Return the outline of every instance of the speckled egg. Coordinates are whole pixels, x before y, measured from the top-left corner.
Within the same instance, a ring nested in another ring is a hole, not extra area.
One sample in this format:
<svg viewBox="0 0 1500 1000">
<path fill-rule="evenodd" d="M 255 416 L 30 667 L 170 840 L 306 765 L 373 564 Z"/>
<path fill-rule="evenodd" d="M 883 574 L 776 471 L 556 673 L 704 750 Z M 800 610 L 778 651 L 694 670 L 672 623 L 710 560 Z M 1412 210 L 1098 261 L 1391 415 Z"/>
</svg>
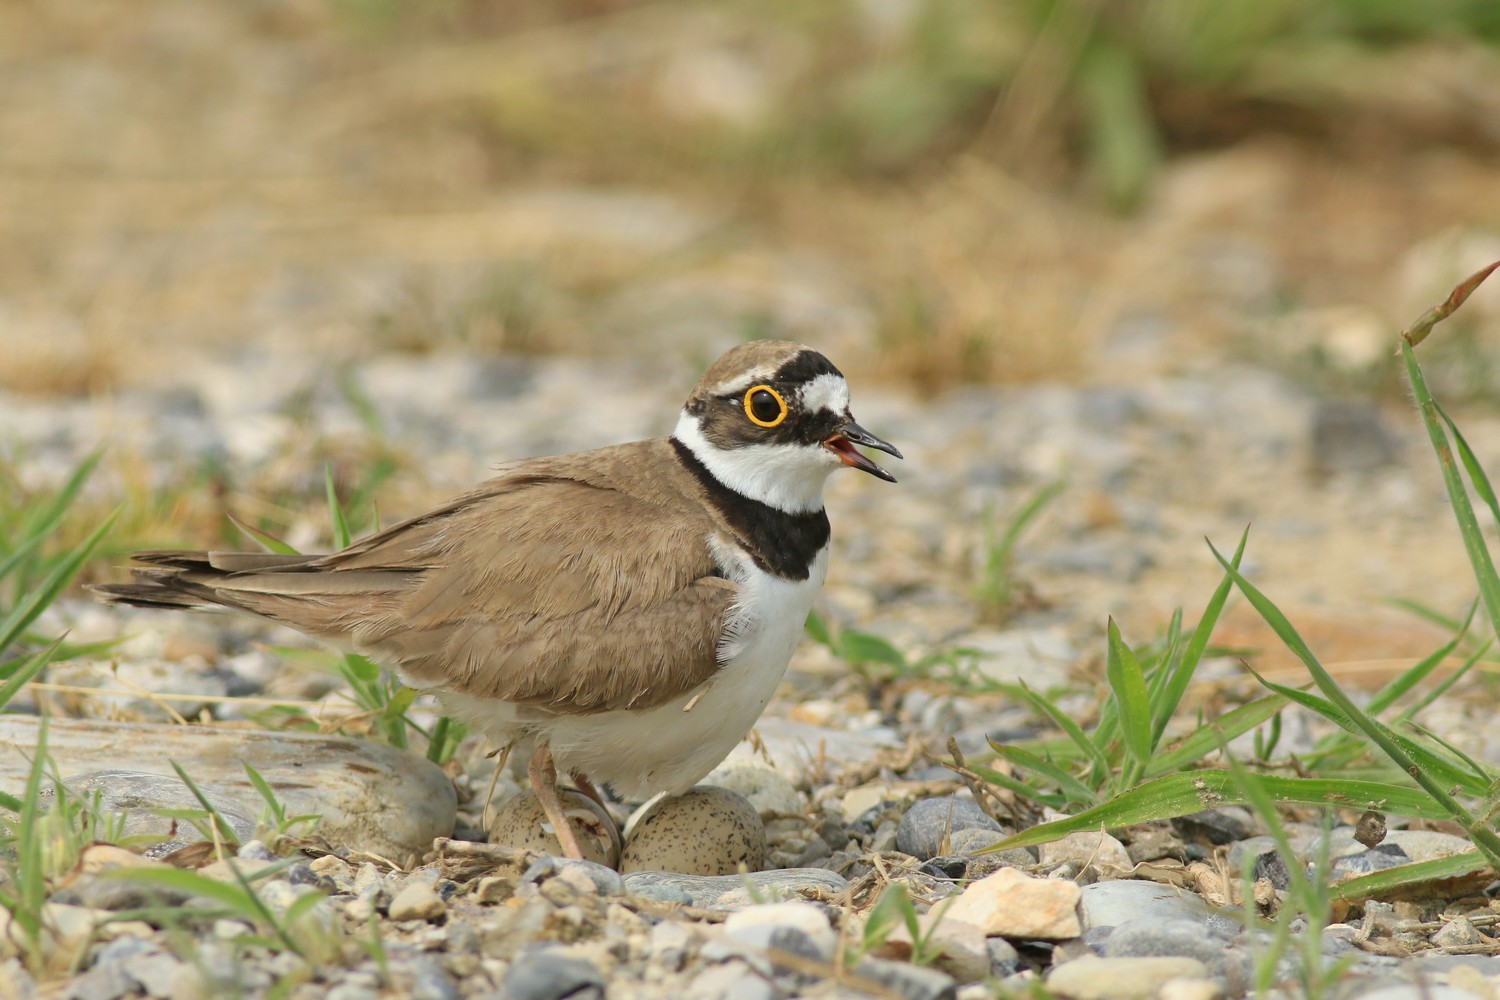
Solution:
<svg viewBox="0 0 1500 1000">
<path fill-rule="evenodd" d="M 562 855 L 562 849 L 536 795 L 528 789 L 508 799 L 501 807 L 490 824 L 489 839 L 491 843 L 558 856 Z M 560 791 L 563 808 L 577 834 L 585 859 L 613 868 L 619 863 L 621 855 L 621 838 L 615 823 L 597 802 L 580 792 L 566 789 Z"/>
<path fill-rule="evenodd" d="M 710 876 L 735 874 L 742 863 L 751 872 L 764 868 L 767 847 L 765 829 L 755 807 L 739 793 L 713 786 L 701 785 L 686 792 L 651 803 L 631 819 L 619 869 L 623 873 L 643 871 L 661 871 Z"/>
</svg>

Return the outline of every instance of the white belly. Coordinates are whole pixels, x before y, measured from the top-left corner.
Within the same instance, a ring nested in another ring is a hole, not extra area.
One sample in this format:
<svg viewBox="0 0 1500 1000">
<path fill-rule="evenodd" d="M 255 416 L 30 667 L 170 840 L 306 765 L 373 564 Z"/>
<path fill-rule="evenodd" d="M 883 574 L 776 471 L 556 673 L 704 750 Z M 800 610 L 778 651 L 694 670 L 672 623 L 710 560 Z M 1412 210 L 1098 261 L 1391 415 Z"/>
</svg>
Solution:
<svg viewBox="0 0 1500 1000">
<path fill-rule="evenodd" d="M 741 590 L 721 647 L 722 666 L 712 679 L 686 695 L 651 709 L 578 715 L 557 715 L 521 723 L 508 703 L 477 704 L 471 699 L 444 700 L 445 709 L 503 742 L 517 740 L 523 745 L 546 737 L 560 773 L 577 770 L 597 783 L 606 782 L 625 797 L 643 797 L 660 792 L 675 793 L 691 787 L 722 761 L 754 725 L 775 692 L 804 629 L 805 620 L 827 573 L 827 547 L 816 556 L 806 580 L 787 581 L 763 572 L 746 560 L 733 575 Z"/>
</svg>

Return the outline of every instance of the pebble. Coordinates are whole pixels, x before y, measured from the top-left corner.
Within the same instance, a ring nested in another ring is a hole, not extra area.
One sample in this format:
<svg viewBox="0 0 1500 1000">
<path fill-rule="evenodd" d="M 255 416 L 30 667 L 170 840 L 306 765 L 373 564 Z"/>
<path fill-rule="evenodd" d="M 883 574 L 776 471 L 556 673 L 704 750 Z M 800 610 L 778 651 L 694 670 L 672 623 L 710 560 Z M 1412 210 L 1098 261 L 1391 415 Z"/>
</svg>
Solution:
<svg viewBox="0 0 1500 1000">
<path fill-rule="evenodd" d="M 1133 865 L 1129 854 L 1119 840 L 1101 831 L 1084 831 L 1068 835 L 1058 840 L 1039 846 L 1040 864 L 1054 866 L 1070 861 L 1118 872 L 1128 871 Z"/>
<path fill-rule="evenodd" d="M 619 873 L 608 867 L 586 860 L 570 859 L 549 855 L 545 855 L 532 862 L 522 874 L 520 881 L 521 885 L 536 885 L 555 878 L 570 886 L 576 892 L 609 897 L 625 895 L 626 890 L 625 881 Z"/>
<path fill-rule="evenodd" d="M 777 1000 L 780 992 L 751 964 L 744 961 L 726 961 L 709 967 L 696 975 L 688 986 L 686 994 L 692 1000 Z"/>
<path fill-rule="evenodd" d="M 875 984 L 879 989 L 875 995 L 894 995 L 905 1000 L 948 1000 L 956 995 L 957 984 L 952 976 L 934 969 L 870 957 L 859 960 L 852 970 L 852 978 Z"/>
<path fill-rule="evenodd" d="M 949 843 L 954 832 L 973 830 L 991 831 L 999 837 L 1004 835 L 1004 829 L 971 799 L 954 796 L 940 798 L 930 798 L 917 801 L 906 811 L 897 828 L 895 846 L 899 851 L 926 861 L 941 854 L 953 853 Z"/>
<path fill-rule="evenodd" d="M 446 913 L 447 907 L 434 888 L 425 882 L 409 880 L 390 902 L 388 911 L 390 919 L 398 922 L 412 920 L 433 921 L 439 919 Z"/>
<path fill-rule="evenodd" d="M 1482 943 L 1484 939 L 1469 919 L 1464 916 L 1457 916 L 1445 923 L 1430 939 L 1434 946 L 1440 948 L 1454 948 Z"/>
<path fill-rule="evenodd" d="M 1184 919 L 1137 918 L 1117 925 L 1104 944 L 1104 958 L 1125 958 L 1175 956 L 1195 959 L 1216 974 L 1221 972 L 1226 942 L 1213 934 L 1203 922 Z"/>
<path fill-rule="evenodd" d="M 1083 928 L 1114 927 L 1135 920 L 1167 921 L 1179 918 L 1202 922 L 1208 915 L 1208 907 L 1197 893 L 1148 881 L 1147 880 L 1102 880 L 1082 887 L 1079 910 Z"/>
<path fill-rule="evenodd" d="M 501 984 L 500 997 L 509 1000 L 603 1000 L 605 993 L 604 980 L 597 968 L 586 960 L 558 954 L 555 949 L 539 949 L 522 955 L 512 962 Z"/>
<path fill-rule="evenodd" d="M 779 816 L 801 815 L 803 808 L 801 797 L 790 780 L 770 767 L 739 764 L 719 768 L 709 774 L 702 783 L 728 790 L 745 798 L 764 820 Z"/>
<path fill-rule="evenodd" d="M 1103 958 L 1087 956 L 1054 967 L 1044 978 L 1049 992 L 1062 1000 L 1154 1000 L 1166 984 L 1175 980 L 1204 981 L 1208 980 L 1208 971 L 1202 963 L 1191 958 L 1167 957 Z"/>
<path fill-rule="evenodd" d="M 766 866 L 766 829 L 757 810 L 744 796 L 724 788 L 700 785 L 679 795 L 660 798 L 644 807 L 627 823 L 627 835 L 619 866 L 621 873 L 660 871 L 707 876 L 723 876 L 743 870 L 757 872 Z"/>
<path fill-rule="evenodd" d="M 838 934 L 831 926 L 825 913 L 817 906 L 808 902 L 795 900 L 791 901 L 750 906 L 731 913 L 722 926 L 722 936 L 746 947 L 762 950 L 777 947 L 775 940 L 782 931 L 795 931 L 813 947 L 813 958 L 822 961 L 831 961 L 838 943 Z"/>
<path fill-rule="evenodd" d="M 834 898 L 848 889 L 848 882 L 837 874 L 821 869 L 787 869 L 728 876 L 701 876 L 651 871 L 630 873 L 623 878 L 627 893 L 661 892 L 660 887 L 669 887 L 684 893 L 695 907 L 709 909 L 736 910 L 770 901 L 782 900 L 806 893 L 822 898 Z"/>
<path fill-rule="evenodd" d="M 1070 880 L 1035 878 L 1013 868 L 1005 868 L 968 886 L 944 912 L 948 918 L 977 925 L 987 934 L 1026 939 L 1061 940 L 1077 937 L 1082 931 L 1078 913 L 1081 894 L 1078 886 Z"/>
<path fill-rule="evenodd" d="M 202 810 L 202 805 L 190 789 L 177 778 L 143 772 L 120 770 L 100 770 L 75 775 L 62 782 L 70 795 L 76 799 L 98 795 L 99 810 L 119 816 L 121 838 L 156 838 L 143 852 L 147 857 L 161 857 L 204 837 L 190 823 L 157 814 L 157 810 Z M 228 823 L 236 839 L 242 842 L 253 839 L 256 827 L 256 814 L 239 801 L 212 788 L 200 786 L 200 790 L 211 805 Z M 55 794 L 55 789 L 43 788 L 41 800 L 44 808 Z"/>
</svg>

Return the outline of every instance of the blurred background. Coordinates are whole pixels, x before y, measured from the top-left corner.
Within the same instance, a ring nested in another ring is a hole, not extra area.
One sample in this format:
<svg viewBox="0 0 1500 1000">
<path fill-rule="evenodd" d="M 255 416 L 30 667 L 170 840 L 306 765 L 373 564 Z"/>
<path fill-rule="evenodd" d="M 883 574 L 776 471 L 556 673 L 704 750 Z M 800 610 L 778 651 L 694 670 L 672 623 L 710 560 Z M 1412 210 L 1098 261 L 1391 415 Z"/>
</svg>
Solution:
<svg viewBox="0 0 1500 1000">
<path fill-rule="evenodd" d="M 108 502 L 130 501 L 120 531 L 134 540 L 205 543 L 228 536 L 226 506 L 274 530 L 297 528 L 281 497 L 319 497 L 325 461 L 357 505 L 381 487 L 386 511 L 404 513 L 470 482 L 494 459 L 664 431 L 700 367 L 737 339 L 772 335 L 816 343 L 855 379 L 856 410 L 871 428 L 907 445 L 925 402 L 1037 386 L 1130 387 L 1253 369 L 1296 389 L 1300 439 L 1256 468 L 1292 468 L 1291 483 L 1316 494 L 1352 452 L 1356 467 L 1389 465 L 1395 452 L 1382 413 L 1404 413 L 1393 336 L 1465 274 L 1500 256 L 1500 4 L 1488 0 L 872 0 L 640 3 L 623 0 L 279 0 L 3 2 L 0 17 L 0 416 L 14 483 L 56 476 L 103 436 L 113 436 Z M 1236 471 L 1241 446 L 1196 436 L 1216 411 L 1187 408 L 1182 431 L 1131 454 L 1163 461 L 1161 492 L 1203 494 L 1232 532 L 1267 512 L 1255 485 L 1312 520 L 1286 529 L 1298 548 L 1342 513 Z M 1490 411 L 1500 386 L 1492 344 L 1500 297 L 1482 292 L 1429 349 L 1449 401 Z M 1056 508 L 1080 530 L 1137 527 L 1104 473 Z M 1039 484 L 1089 460 L 1075 457 L 963 479 L 983 487 Z M 1223 419 L 1279 426 L 1274 392 Z M 522 382 L 529 394 L 497 420 L 456 401 L 515 398 Z M 1135 570 L 1106 562 L 1084 566 L 1115 588 Z M 938 539 L 922 549 L 961 562 L 964 542 Z M 1349 549 L 1363 553 L 1382 514 L 1374 508 Z M 1346 495 L 1381 505 L 1382 491 L 1354 478 Z M 1165 445 L 1195 448 L 1188 476 Z M 1208 588 L 1218 571 L 1192 540 Z M 1104 411 L 1089 418 L 1106 438 L 1117 421 Z M 1301 571 L 1334 562 L 1323 549 Z"/>
</svg>

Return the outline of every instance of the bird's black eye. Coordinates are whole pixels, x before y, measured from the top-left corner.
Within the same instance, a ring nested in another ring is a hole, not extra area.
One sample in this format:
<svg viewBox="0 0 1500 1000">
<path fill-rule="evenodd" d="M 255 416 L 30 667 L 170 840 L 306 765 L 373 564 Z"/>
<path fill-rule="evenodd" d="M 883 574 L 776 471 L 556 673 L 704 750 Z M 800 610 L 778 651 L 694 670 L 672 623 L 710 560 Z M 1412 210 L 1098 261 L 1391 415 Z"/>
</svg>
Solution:
<svg viewBox="0 0 1500 1000">
<path fill-rule="evenodd" d="M 743 404 L 746 415 L 756 425 L 769 428 L 778 426 L 784 421 L 788 413 L 787 403 L 775 389 L 767 385 L 757 385 L 748 390 L 743 397 Z"/>
</svg>

